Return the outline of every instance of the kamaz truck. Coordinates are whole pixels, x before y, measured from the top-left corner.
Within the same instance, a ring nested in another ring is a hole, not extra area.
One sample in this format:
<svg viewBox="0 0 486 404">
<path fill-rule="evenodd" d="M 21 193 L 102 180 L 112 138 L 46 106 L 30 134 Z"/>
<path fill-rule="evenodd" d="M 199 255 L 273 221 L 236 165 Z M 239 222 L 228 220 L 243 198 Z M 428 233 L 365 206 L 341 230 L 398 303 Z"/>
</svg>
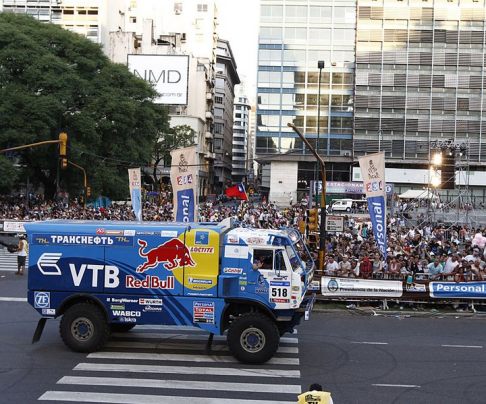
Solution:
<svg viewBox="0 0 486 404">
<path fill-rule="evenodd" d="M 47 319 L 60 317 L 60 334 L 67 347 L 80 352 L 91 352 L 101 349 L 109 338 L 112 331 L 126 332 L 138 325 L 146 324 L 195 326 L 208 332 L 211 340 L 213 335 L 227 333 L 227 341 L 230 351 L 239 361 L 249 363 L 263 363 L 270 359 L 278 348 L 280 336 L 287 332 L 292 332 L 303 316 L 307 319 L 316 296 L 305 296 L 313 276 L 315 265 L 298 232 L 292 229 L 268 230 L 233 227 L 225 224 L 88 221 L 69 221 L 53 220 L 26 224 L 29 245 L 28 302 L 42 315 L 34 335 L 34 342 L 39 340 Z"/>
</svg>

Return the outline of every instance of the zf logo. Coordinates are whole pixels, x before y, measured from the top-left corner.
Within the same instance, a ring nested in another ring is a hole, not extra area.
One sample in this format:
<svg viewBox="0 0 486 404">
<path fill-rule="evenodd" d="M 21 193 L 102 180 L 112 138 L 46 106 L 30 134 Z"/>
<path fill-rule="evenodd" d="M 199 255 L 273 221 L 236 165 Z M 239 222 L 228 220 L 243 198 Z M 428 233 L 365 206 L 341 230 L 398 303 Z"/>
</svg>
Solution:
<svg viewBox="0 0 486 404">
<path fill-rule="evenodd" d="M 50 308 L 50 292 L 34 292 L 34 307 L 37 308 Z"/>
</svg>

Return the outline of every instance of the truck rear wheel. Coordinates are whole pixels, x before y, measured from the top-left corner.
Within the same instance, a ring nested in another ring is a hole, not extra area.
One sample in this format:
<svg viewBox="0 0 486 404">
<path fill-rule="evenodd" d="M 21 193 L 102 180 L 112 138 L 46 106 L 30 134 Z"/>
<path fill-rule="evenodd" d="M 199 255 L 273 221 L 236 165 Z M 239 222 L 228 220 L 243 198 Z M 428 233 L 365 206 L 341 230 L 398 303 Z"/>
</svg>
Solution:
<svg viewBox="0 0 486 404">
<path fill-rule="evenodd" d="M 267 361 L 274 355 L 278 348 L 279 342 L 279 332 L 277 326 L 270 318 L 263 314 L 259 313 L 245 313 L 234 320 L 229 327 L 227 339 L 228 345 L 231 352 L 239 361 L 246 363 L 263 363 Z"/>
<path fill-rule="evenodd" d="M 105 317 L 102 312 L 97 306 L 87 303 L 78 303 L 67 309 L 61 319 L 60 326 L 60 330 L 61 338 L 68 347 L 77 352 L 92 352 L 101 349 L 107 341 L 110 335 L 110 329 Z"/>
<path fill-rule="evenodd" d="M 121 333 L 130 331 L 132 329 L 137 325 L 133 323 L 111 323 L 110 326 L 111 332 L 117 332 Z"/>
</svg>

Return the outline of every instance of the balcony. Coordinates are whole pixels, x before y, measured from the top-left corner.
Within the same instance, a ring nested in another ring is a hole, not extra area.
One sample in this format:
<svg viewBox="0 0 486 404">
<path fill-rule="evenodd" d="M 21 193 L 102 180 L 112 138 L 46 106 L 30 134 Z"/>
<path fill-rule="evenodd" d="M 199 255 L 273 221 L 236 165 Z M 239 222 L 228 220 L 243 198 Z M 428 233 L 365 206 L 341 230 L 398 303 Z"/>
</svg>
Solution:
<svg viewBox="0 0 486 404">
<path fill-rule="evenodd" d="M 210 140 L 214 138 L 213 134 L 210 132 L 206 132 L 205 135 L 205 139 Z"/>
<path fill-rule="evenodd" d="M 211 92 L 207 92 L 206 95 L 206 100 L 211 101 L 209 100 L 213 100 L 213 93 Z"/>
<path fill-rule="evenodd" d="M 205 157 L 205 159 L 212 160 L 214 160 L 216 157 L 215 153 L 210 152 L 206 152 Z"/>
<path fill-rule="evenodd" d="M 211 111 L 206 111 L 206 119 L 210 120 L 214 120 L 214 117 Z"/>
</svg>

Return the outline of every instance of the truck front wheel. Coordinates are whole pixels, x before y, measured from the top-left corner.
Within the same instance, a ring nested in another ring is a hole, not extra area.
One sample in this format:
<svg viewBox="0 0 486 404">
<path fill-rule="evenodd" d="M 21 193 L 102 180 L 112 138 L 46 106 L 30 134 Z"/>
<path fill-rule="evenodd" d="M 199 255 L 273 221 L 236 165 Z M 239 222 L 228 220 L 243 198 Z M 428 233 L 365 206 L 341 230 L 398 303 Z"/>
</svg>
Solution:
<svg viewBox="0 0 486 404">
<path fill-rule="evenodd" d="M 91 352 L 96 351 L 102 348 L 110 336 L 110 328 L 101 310 L 95 305 L 87 303 L 78 303 L 67 309 L 61 319 L 60 326 L 60 330 L 61 338 L 68 347 L 77 352 Z"/>
<path fill-rule="evenodd" d="M 275 323 L 268 317 L 260 313 L 246 313 L 233 320 L 229 328 L 227 339 L 228 345 L 231 352 L 239 361 L 246 363 L 263 363 L 267 361 L 274 355 L 278 348 L 279 342 L 279 332 Z"/>
</svg>

